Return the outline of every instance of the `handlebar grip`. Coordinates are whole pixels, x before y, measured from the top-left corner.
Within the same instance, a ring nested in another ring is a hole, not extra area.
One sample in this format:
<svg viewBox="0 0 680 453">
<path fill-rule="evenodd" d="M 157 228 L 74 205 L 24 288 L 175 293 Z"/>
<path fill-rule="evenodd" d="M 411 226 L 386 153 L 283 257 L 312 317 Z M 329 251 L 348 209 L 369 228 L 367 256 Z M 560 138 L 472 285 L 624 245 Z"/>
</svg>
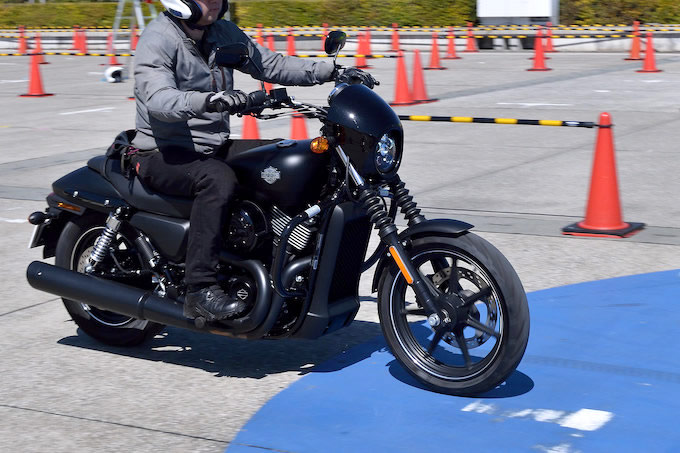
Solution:
<svg viewBox="0 0 680 453">
<path fill-rule="evenodd" d="M 264 106 L 267 100 L 267 94 L 266 92 L 262 90 L 258 90 L 250 93 L 247 95 L 251 102 L 252 107 L 257 107 Z"/>
</svg>

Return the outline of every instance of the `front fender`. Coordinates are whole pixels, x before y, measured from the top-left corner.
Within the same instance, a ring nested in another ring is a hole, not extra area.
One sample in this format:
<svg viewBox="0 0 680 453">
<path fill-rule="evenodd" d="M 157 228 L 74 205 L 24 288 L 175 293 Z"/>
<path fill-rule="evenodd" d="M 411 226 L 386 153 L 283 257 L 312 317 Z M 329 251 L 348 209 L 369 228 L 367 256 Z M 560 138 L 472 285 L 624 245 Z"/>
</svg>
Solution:
<svg viewBox="0 0 680 453">
<path fill-rule="evenodd" d="M 443 236 L 454 237 L 462 234 L 473 228 L 473 225 L 462 221 L 451 219 L 433 219 L 421 222 L 403 231 L 399 234 L 400 241 L 405 241 L 409 239 L 413 239 L 425 236 Z M 378 288 L 379 279 L 385 266 L 389 264 L 387 252 L 380 258 L 375 271 L 372 286 L 372 292 L 376 292 Z"/>
</svg>

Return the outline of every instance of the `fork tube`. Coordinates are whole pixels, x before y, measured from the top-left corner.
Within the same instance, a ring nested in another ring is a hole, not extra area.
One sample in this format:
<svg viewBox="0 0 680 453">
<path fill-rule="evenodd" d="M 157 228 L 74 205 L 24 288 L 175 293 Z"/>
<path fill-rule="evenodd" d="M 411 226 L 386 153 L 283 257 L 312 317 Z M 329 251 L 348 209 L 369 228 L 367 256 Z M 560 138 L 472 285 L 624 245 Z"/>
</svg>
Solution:
<svg viewBox="0 0 680 453">
<path fill-rule="evenodd" d="M 423 280 L 421 273 L 413 266 L 408 253 L 399 239 L 396 226 L 389 217 L 381 201 L 376 192 L 369 189 L 364 189 L 360 194 L 359 199 L 366 210 L 371 221 L 375 226 L 383 243 L 387 245 L 391 256 L 395 261 L 407 282 L 413 289 L 416 295 L 426 309 L 431 313 L 439 313 L 429 289 Z"/>
</svg>

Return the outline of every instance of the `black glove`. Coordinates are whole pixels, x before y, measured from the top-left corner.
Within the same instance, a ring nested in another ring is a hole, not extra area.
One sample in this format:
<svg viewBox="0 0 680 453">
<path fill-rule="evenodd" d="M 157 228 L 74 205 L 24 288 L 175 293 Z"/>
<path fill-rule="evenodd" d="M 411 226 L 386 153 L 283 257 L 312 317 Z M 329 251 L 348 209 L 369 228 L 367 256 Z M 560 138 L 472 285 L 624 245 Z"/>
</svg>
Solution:
<svg viewBox="0 0 680 453">
<path fill-rule="evenodd" d="M 231 115 L 242 112 L 252 107 L 252 100 L 243 91 L 237 90 L 230 92 L 223 91 L 215 94 L 209 97 L 206 110 L 209 112 L 227 112 Z"/>
<path fill-rule="evenodd" d="M 375 85 L 379 84 L 374 77 L 370 74 L 354 67 L 350 67 L 343 70 L 338 71 L 337 75 L 334 78 L 336 85 L 341 83 L 354 84 L 363 84 L 369 88 L 373 89 Z"/>
</svg>

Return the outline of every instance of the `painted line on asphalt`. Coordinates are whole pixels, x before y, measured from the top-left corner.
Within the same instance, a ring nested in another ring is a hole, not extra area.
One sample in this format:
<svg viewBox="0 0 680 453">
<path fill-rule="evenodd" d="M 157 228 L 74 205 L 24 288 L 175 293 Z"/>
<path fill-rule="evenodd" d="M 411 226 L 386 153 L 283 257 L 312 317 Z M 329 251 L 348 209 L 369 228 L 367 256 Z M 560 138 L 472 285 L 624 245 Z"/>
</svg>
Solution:
<svg viewBox="0 0 680 453">
<path fill-rule="evenodd" d="M 28 82 L 28 79 L 22 79 L 20 80 L 0 80 L 0 84 L 11 83 L 23 83 Z"/>
<path fill-rule="evenodd" d="M 115 109 L 115 107 L 103 107 L 105 108 L 92 109 L 76 111 L 66 112 L 62 112 L 58 114 L 60 115 L 69 115 L 85 113 L 100 112 L 110 112 L 110 111 Z"/>
<path fill-rule="evenodd" d="M 543 106 L 572 106 L 575 104 L 571 104 L 549 103 L 530 103 L 514 102 L 516 103 L 510 102 L 498 102 L 497 105 L 516 105 L 528 107 Z"/>
<path fill-rule="evenodd" d="M 613 418 L 614 414 L 610 412 L 606 411 L 590 409 L 580 409 L 574 412 L 568 412 L 559 410 L 543 409 L 530 409 L 503 411 L 493 404 L 479 400 L 469 404 L 460 410 L 463 412 L 473 412 L 481 414 L 494 415 L 509 418 L 531 418 L 539 422 L 546 422 L 555 423 L 563 427 L 575 429 L 583 431 L 595 431 L 601 428 Z"/>
</svg>

